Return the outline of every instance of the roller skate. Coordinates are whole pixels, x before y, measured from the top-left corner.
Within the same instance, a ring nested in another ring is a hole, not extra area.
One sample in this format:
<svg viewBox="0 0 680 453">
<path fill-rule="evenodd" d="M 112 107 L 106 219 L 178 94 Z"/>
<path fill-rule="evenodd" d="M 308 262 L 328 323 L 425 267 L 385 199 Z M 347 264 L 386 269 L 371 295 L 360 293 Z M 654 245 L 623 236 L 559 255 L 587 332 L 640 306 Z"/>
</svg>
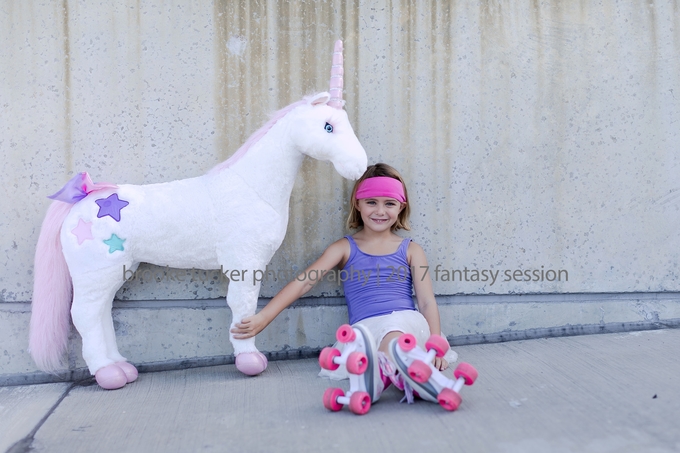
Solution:
<svg viewBox="0 0 680 453">
<path fill-rule="evenodd" d="M 343 351 L 328 346 L 322 350 L 319 359 L 319 364 L 323 369 L 334 370 L 344 363 L 349 374 L 350 389 L 346 393 L 340 388 L 328 388 L 323 395 L 323 403 L 326 408 L 332 411 L 340 411 L 344 405 L 348 405 L 350 411 L 358 415 L 363 415 L 369 411 L 372 403 L 377 401 L 385 385 L 380 376 L 377 351 L 374 339 L 368 330 L 359 324 L 353 327 L 346 324 L 337 329 L 336 336 L 337 340 L 344 345 Z"/>
<path fill-rule="evenodd" d="M 445 410 L 454 411 L 458 408 L 462 401 L 460 394 L 463 385 L 472 385 L 477 378 L 478 374 L 476 370 L 472 365 L 465 363 L 460 363 L 454 371 L 455 381 L 446 377 L 432 365 L 434 357 L 443 357 L 450 347 L 447 340 L 438 335 L 432 335 L 425 344 L 426 352 L 417 346 L 415 337 L 410 334 L 404 334 L 390 342 L 389 349 L 397 369 L 404 379 L 418 395 L 422 399 L 440 404 Z"/>
</svg>

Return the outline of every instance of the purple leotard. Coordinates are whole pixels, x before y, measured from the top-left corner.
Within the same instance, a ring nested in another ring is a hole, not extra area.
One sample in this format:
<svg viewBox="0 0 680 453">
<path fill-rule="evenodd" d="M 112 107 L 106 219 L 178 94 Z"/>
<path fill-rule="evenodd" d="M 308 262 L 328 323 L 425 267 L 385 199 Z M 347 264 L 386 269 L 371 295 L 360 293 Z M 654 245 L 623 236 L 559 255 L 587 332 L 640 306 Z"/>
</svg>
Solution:
<svg viewBox="0 0 680 453">
<path fill-rule="evenodd" d="M 349 259 L 343 268 L 345 281 L 343 283 L 350 325 L 367 318 L 382 315 L 402 310 L 416 310 L 412 295 L 412 278 L 407 258 L 407 249 L 410 242 L 409 238 L 404 239 L 395 253 L 387 255 L 372 255 L 364 253 L 360 250 L 351 236 L 345 236 L 349 241 L 351 250 Z"/>
</svg>

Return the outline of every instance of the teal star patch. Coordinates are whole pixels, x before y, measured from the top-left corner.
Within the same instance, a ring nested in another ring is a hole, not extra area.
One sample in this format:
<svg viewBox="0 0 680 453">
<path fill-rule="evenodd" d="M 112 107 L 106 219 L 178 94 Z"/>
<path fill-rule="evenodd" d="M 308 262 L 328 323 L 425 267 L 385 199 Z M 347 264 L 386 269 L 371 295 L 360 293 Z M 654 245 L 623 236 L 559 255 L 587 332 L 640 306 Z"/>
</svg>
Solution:
<svg viewBox="0 0 680 453">
<path fill-rule="evenodd" d="M 125 242 L 125 239 L 120 239 L 117 235 L 113 234 L 112 235 L 108 240 L 104 240 L 103 242 L 107 245 L 109 246 L 109 253 L 112 253 L 116 251 L 124 251 L 123 243 Z"/>
</svg>

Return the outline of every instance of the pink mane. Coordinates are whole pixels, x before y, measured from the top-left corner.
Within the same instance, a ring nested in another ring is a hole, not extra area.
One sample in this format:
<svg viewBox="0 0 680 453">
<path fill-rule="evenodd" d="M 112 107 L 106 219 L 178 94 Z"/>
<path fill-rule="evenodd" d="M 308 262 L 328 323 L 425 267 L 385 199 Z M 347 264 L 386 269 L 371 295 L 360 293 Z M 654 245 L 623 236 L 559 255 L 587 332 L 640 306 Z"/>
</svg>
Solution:
<svg viewBox="0 0 680 453">
<path fill-rule="evenodd" d="M 264 136 L 279 120 L 287 115 L 291 111 L 297 107 L 306 103 L 308 98 L 303 99 L 293 103 L 275 112 L 267 123 L 251 135 L 243 145 L 228 159 L 212 168 L 209 172 L 209 174 L 220 172 L 230 167 L 246 154 L 248 150 Z"/>
</svg>

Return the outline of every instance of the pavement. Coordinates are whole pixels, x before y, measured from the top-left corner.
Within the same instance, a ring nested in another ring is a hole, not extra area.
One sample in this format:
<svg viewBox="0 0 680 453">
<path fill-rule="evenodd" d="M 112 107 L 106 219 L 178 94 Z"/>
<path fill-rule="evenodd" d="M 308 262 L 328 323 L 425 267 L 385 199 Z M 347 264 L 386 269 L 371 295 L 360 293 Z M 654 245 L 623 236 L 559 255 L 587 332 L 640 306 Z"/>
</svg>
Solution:
<svg viewBox="0 0 680 453">
<path fill-rule="evenodd" d="M 334 413 L 324 409 L 321 399 L 325 389 L 338 384 L 318 377 L 319 365 L 315 359 L 270 362 L 268 369 L 258 377 L 246 377 L 230 365 L 140 374 L 139 380 L 117 391 L 104 391 L 89 381 L 0 388 L 0 452 L 99 452 L 330 452 L 375 451 L 398 452 L 653 452 L 680 452 L 680 359 L 680 328 L 651 331 L 541 339 L 455 347 L 461 361 L 471 363 L 480 371 L 477 383 L 460 391 L 463 401 L 457 412 L 447 412 L 438 405 L 420 400 L 411 405 L 399 402 L 402 395 L 391 386 L 365 416 L 354 415 L 346 408 Z M 338 385 L 348 389 L 347 380 Z"/>
</svg>

